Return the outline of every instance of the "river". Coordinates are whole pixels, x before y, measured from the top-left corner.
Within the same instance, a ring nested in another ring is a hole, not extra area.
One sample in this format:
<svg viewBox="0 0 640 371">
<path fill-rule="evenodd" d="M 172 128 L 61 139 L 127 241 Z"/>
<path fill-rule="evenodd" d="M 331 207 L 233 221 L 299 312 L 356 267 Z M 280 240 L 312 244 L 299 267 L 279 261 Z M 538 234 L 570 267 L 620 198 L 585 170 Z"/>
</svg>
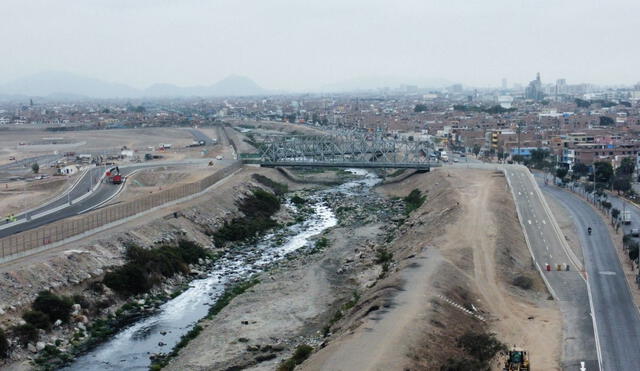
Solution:
<svg viewBox="0 0 640 371">
<path fill-rule="evenodd" d="M 337 220 L 333 212 L 322 200 L 322 194 L 326 192 L 340 192 L 351 195 L 364 194 L 374 185 L 380 181 L 379 177 L 360 169 L 348 169 L 354 174 L 363 176 L 363 179 L 348 182 L 330 189 L 317 192 L 308 197 L 314 212 L 309 218 L 302 222 L 286 227 L 284 233 L 267 234 L 251 247 L 240 250 L 232 249 L 218 259 L 205 278 L 192 281 L 188 289 L 178 296 L 161 305 L 155 313 L 122 330 L 108 341 L 80 356 L 64 369 L 77 371 L 96 370 L 147 370 L 151 362 L 149 358 L 153 354 L 169 352 L 178 342 L 199 320 L 207 315 L 209 309 L 229 284 L 249 278 L 253 274 L 264 271 L 269 265 L 290 253 L 311 243 L 312 237 L 337 224 Z M 285 207 L 293 207 L 289 203 Z"/>
</svg>

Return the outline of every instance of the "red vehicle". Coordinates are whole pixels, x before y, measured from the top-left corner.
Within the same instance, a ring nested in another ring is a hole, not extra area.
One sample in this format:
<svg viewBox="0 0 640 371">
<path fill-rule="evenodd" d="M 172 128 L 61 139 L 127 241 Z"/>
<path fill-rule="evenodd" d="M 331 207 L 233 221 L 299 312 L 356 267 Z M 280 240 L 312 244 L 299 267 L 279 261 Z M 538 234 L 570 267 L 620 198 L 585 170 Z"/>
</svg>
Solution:
<svg viewBox="0 0 640 371">
<path fill-rule="evenodd" d="M 106 172 L 106 177 L 110 183 L 115 184 L 121 184 L 123 183 L 123 179 L 122 175 L 121 175 L 118 167 L 113 167 L 115 168 L 112 168 Z"/>
</svg>

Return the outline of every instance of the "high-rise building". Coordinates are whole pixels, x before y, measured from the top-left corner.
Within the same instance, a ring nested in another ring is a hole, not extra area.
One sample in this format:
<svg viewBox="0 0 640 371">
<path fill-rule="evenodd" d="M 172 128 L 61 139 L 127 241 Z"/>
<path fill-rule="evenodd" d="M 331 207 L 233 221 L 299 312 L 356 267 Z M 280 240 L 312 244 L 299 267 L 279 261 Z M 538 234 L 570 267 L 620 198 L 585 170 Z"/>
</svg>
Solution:
<svg viewBox="0 0 640 371">
<path fill-rule="evenodd" d="M 531 81 L 525 90 L 525 98 L 539 101 L 543 99 L 544 97 L 540 75 L 540 73 L 538 72 L 535 80 Z"/>
<path fill-rule="evenodd" d="M 560 95 L 568 93 L 567 92 L 567 88 L 566 79 L 558 79 L 556 82 L 555 93 L 556 95 Z"/>
<path fill-rule="evenodd" d="M 501 84 L 502 90 L 507 90 L 508 88 L 508 82 L 506 78 L 503 78 L 502 81 L 502 86 Z"/>
</svg>

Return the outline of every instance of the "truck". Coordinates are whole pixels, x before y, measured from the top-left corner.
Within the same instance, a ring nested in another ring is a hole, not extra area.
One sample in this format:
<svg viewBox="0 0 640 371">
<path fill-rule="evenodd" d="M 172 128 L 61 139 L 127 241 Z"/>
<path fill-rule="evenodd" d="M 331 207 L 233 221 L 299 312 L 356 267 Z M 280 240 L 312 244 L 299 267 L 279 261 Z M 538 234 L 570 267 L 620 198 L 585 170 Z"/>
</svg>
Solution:
<svg viewBox="0 0 640 371">
<path fill-rule="evenodd" d="M 631 212 L 628 210 L 624 210 L 622 214 L 622 223 L 625 224 L 631 224 Z"/>
<path fill-rule="evenodd" d="M 105 176 L 110 183 L 117 185 L 122 184 L 123 180 L 123 178 L 120 172 L 119 167 L 115 167 L 110 169 L 106 172 Z"/>
</svg>

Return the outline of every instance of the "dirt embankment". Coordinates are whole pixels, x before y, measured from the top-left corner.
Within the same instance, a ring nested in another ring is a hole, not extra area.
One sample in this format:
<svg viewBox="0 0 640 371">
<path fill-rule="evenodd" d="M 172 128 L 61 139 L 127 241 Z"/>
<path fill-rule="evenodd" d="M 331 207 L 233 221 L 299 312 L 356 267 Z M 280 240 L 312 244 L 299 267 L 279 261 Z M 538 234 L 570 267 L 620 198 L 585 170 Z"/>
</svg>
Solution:
<svg viewBox="0 0 640 371">
<path fill-rule="evenodd" d="M 413 176 L 401 183 L 380 187 L 381 197 L 372 196 L 365 200 L 342 199 L 336 202 L 330 201 L 341 222 L 327 234 L 329 246 L 319 254 L 305 255 L 282 264 L 262 277 L 262 282 L 250 291 L 238 297 L 217 316 L 204 322 L 204 331 L 183 350 L 167 369 L 213 370 L 234 368 L 256 370 L 272 370 L 300 344 L 311 344 L 317 351 L 298 368 L 306 370 L 436 370 L 450 359 L 465 357 L 464 353 L 457 345 L 458 337 L 468 332 L 495 332 L 501 341 L 529 348 L 535 367 L 547 370 L 558 369 L 560 346 L 560 315 L 532 266 L 509 191 L 502 174 L 478 171 L 439 171 Z M 405 196 L 415 188 L 427 195 L 427 201 L 407 218 L 402 212 L 403 202 L 388 196 Z M 393 254 L 389 264 L 382 263 L 381 251 Z M 515 279 L 528 290 L 513 285 Z M 498 369 L 497 359 L 492 365 Z"/>
<path fill-rule="evenodd" d="M 436 370 L 449 360 L 464 357 L 464 353 L 457 345 L 458 336 L 468 332 L 495 332 L 500 340 L 509 345 L 516 344 L 530 350 L 532 361 L 536 368 L 548 370 L 559 369 L 561 317 L 553 302 L 549 301 L 542 281 L 531 266 L 531 259 L 524 241 L 513 203 L 502 174 L 477 171 L 442 171 L 411 177 L 401 184 L 381 187 L 388 195 L 403 196 L 415 187 L 427 193 L 427 201 L 404 222 L 390 248 L 394 255 L 394 268 L 388 278 L 369 289 L 354 312 L 350 313 L 336 339 L 315 354 L 303 364 L 302 370 L 351 370 Z M 532 287 L 526 290 L 513 286 L 514 279 L 525 276 Z M 463 306 L 469 313 L 456 308 L 452 303 Z M 496 359 L 494 368 L 499 369 Z"/>
</svg>

